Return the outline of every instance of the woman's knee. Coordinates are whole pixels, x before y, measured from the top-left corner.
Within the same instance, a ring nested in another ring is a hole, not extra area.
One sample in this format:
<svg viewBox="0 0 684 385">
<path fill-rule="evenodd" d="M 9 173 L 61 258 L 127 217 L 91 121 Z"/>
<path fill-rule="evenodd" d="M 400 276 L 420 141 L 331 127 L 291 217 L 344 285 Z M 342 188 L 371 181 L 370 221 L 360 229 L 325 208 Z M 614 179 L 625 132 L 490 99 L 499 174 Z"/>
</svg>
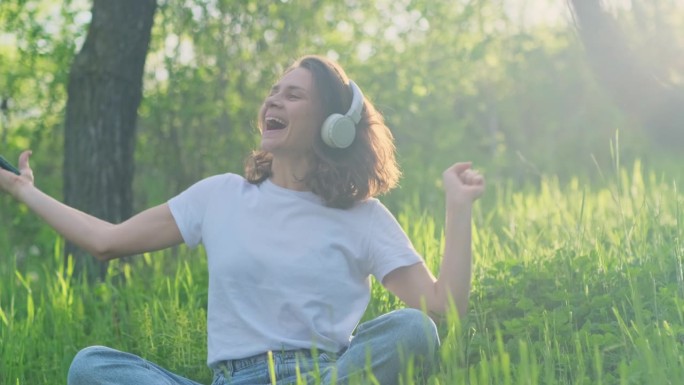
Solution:
<svg viewBox="0 0 684 385">
<path fill-rule="evenodd" d="M 73 359 L 69 369 L 67 381 L 69 385 L 92 384 L 97 384 L 96 378 L 99 370 L 99 367 L 106 358 L 107 355 L 114 351 L 113 349 L 102 346 L 90 346 L 79 351 Z"/>
<path fill-rule="evenodd" d="M 401 331 L 401 344 L 412 353 L 423 356 L 430 356 L 435 353 L 440 342 L 437 328 L 433 320 L 423 312 L 419 310 L 410 308 L 398 310 L 391 313 L 393 321 Z"/>
</svg>

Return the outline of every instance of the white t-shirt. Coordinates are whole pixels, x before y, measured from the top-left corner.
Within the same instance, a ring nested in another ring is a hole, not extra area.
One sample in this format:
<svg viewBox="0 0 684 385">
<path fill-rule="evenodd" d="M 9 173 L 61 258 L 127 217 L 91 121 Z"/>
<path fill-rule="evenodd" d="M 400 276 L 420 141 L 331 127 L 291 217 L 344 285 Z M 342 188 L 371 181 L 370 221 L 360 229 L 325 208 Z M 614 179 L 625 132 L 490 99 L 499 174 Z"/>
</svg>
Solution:
<svg viewBox="0 0 684 385">
<path fill-rule="evenodd" d="M 208 365 L 212 366 L 220 361 L 246 357 L 272 350 L 316 348 L 334 352 L 348 346 L 352 332 L 363 315 L 370 298 L 370 274 L 381 281 L 386 274 L 397 268 L 423 262 L 390 212 L 376 199 L 369 199 L 345 210 L 326 207 L 322 199 L 311 192 L 294 191 L 277 186 L 268 180 L 257 186 L 234 174 L 222 174 L 202 180 L 169 201 L 169 206 L 186 244 L 193 247 L 202 242 L 207 253 L 209 274 L 208 307 Z"/>
</svg>

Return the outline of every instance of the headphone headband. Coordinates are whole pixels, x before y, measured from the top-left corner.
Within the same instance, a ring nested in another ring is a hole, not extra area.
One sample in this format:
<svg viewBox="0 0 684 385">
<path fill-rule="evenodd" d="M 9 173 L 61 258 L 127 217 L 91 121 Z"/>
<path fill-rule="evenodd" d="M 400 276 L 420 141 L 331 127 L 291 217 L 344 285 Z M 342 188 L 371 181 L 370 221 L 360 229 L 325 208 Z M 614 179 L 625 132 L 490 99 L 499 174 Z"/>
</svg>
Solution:
<svg viewBox="0 0 684 385">
<path fill-rule="evenodd" d="M 362 114 L 364 96 L 359 87 L 351 80 L 349 80 L 349 86 L 352 92 L 352 100 L 351 105 L 349 111 L 345 115 L 349 117 L 353 120 L 355 124 L 358 124 L 361 119 L 361 112 Z"/>
</svg>

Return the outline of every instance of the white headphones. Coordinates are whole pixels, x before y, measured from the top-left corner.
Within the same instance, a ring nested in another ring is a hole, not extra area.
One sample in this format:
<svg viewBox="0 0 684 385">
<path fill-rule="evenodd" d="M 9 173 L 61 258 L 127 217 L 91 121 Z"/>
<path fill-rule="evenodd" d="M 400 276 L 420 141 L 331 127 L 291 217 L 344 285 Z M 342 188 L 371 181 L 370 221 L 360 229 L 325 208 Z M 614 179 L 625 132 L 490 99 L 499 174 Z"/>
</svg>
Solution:
<svg viewBox="0 0 684 385">
<path fill-rule="evenodd" d="M 329 146 L 335 148 L 346 148 L 351 145 L 355 138 L 356 126 L 361 119 L 364 98 L 362 92 L 354 82 L 350 80 L 349 85 L 353 95 L 351 105 L 349 111 L 344 115 L 336 113 L 329 116 L 324 122 L 321 129 L 322 140 Z"/>
</svg>

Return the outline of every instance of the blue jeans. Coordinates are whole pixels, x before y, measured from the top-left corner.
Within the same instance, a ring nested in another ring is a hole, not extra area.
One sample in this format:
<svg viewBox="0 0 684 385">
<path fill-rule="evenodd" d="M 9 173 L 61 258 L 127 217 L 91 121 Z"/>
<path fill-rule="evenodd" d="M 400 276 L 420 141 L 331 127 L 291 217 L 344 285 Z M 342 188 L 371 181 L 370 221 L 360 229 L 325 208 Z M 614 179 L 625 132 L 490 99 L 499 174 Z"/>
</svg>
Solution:
<svg viewBox="0 0 684 385">
<path fill-rule="evenodd" d="M 328 352 L 294 351 L 272 352 L 276 380 L 278 385 L 296 384 L 298 375 L 308 384 L 347 384 L 351 380 L 355 382 L 373 377 L 381 385 L 396 385 L 410 359 L 416 359 L 430 365 L 435 358 L 439 342 L 436 326 L 432 320 L 420 311 L 412 309 L 402 309 L 384 315 L 359 325 L 349 347 L 340 353 L 334 354 Z M 175 374 L 135 355 L 104 347 L 94 346 L 81 350 L 73 359 L 68 376 L 68 385 L 199 385 L 198 383 Z M 257 356 L 223 362 L 214 369 L 213 385 L 268 385 L 272 384 L 267 353 Z"/>
</svg>

